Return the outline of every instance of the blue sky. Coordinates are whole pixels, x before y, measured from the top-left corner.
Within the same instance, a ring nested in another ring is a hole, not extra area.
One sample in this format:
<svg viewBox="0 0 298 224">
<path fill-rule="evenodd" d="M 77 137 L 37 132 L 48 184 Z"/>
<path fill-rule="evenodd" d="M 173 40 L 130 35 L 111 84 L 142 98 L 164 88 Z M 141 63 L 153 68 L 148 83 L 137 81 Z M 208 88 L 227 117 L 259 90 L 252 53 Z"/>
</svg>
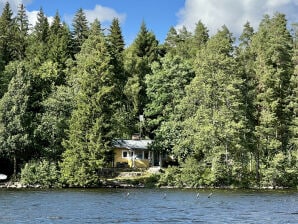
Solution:
<svg viewBox="0 0 298 224">
<path fill-rule="evenodd" d="M 132 42 L 138 33 L 142 21 L 145 21 L 148 29 L 154 32 L 158 40 L 162 43 L 170 27 L 173 26 L 179 29 L 184 26 L 191 32 L 194 28 L 196 23 L 200 20 L 208 27 L 211 35 L 215 33 L 222 25 L 226 25 L 235 36 L 239 36 L 245 23 L 249 21 L 256 30 L 264 14 L 272 14 L 278 11 L 286 14 L 289 23 L 298 22 L 298 0 L 8 0 L 13 11 L 17 12 L 17 7 L 21 2 L 25 5 L 31 24 L 35 23 L 38 10 L 42 7 L 50 21 L 58 10 L 63 21 L 71 24 L 74 15 L 79 8 L 83 8 L 90 23 L 96 18 L 102 22 L 103 26 L 108 26 L 113 18 L 116 17 L 121 21 L 121 26 L 125 41 L 128 45 Z M 0 0 L 0 10 L 2 11 L 3 6 L 7 0 Z"/>
</svg>

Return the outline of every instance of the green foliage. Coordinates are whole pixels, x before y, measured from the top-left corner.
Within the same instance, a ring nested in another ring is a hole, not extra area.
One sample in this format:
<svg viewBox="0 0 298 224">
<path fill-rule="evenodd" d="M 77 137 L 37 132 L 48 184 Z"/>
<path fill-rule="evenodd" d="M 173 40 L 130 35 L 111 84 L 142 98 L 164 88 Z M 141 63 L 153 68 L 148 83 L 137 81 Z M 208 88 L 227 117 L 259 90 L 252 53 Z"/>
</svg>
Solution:
<svg viewBox="0 0 298 224">
<path fill-rule="evenodd" d="M 149 102 L 146 106 L 145 111 L 145 115 L 147 118 L 147 124 L 151 132 L 162 124 L 162 122 L 167 121 L 171 115 L 174 111 L 176 106 L 180 100 L 185 94 L 184 87 L 189 84 L 194 75 L 191 66 L 181 58 L 177 56 L 170 54 L 166 54 L 161 60 L 160 62 L 156 62 L 152 64 L 152 74 L 148 74 L 145 78 L 146 78 L 147 94 Z"/>
<path fill-rule="evenodd" d="M 256 149 L 257 166 L 264 166 L 269 168 L 271 162 L 277 154 L 282 153 L 286 154 L 290 147 L 289 142 L 291 138 L 290 132 L 291 114 L 291 110 L 289 110 L 290 100 L 292 91 L 290 81 L 293 73 L 292 52 L 292 37 L 287 29 L 285 15 L 276 13 L 271 19 L 267 14 L 261 23 L 258 31 L 252 40 L 252 49 L 256 56 L 256 61 L 254 67 L 257 83 L 256 89 L 257 91 L 255 104 L 258 109 L 255 118 L 257 122 L 255 130 L 255 134 L 257 138 Z M 257 175 L 259 174 L 257 169 Z"/>
<path fill-rule="evenodd" d="M 128 101 L 129 111 L 131 114 L 130 118 L 131 128 L 131 132 L 134 133 L 138 132 L 138 117 L 143 114 L 145 106 L 148 102 L 146 93 L 146 89 L 145 76 L 152 73 L 151 68 L 151 63 L 158 60 L 158 42 L 155 37 L 153 33 L 148 31 L 144 21 L 141 26 L 138 34 L 132 45 L 125 51 L 125 69 L 128 75 L 128 80 L 125 86 L 124 91 L 127 97 Z"/>
<path fill-rule="evenodd" d="M 16 30 L 14 47 L 15 51 L 14 53 L 15 57 L 21 60 L 25 59 L 25 54 L 28 43 L 28 40 L 29 24 L 28 15 L 27 17 L 25 6 L 22 4 L 19 5 L 18 13 L 15 19 L 17 28 Z"/>
<path fill-rule="evenodd" d="M 158 184 L 160 186 L 166 186 L 179 187 L 183 187 L 183 184 L 181 180 L 181 172 L 179 168 L 175 166 L 171 167 L 171 166 L 166 169 L 165 168 L 165 173 L 163 173 L 160 177 Z"/>
<path fill-rule="evenodd" d="M 198 162 L 195 158 L 191 157 L 188 157 L 181 165 L 181 180 L 185 186 L 195 188 L 199 186 L 202 186 L 203 182 L 201 179 L 202 175 L 204 171 L 204 167 L 198 163 Z"/>
<path fill-rule="evenodd" d="M 66 132 L 68 129 L 68 124 L 73 107 L 73 94 L 72 90 L 68 87 L 64 86 L 59 86 L 52 90 L 53 92 L 49 96 L 49 97 L 42 102 L 43 107 L 45 111 L 42 115 L 40 123 L 35 131 L 35 135 L 39 137 L 42 145 L 41 155 L 46 158 L 53 161 L 58 161 L 61 159 L 61 155 L 64 150 L 62 145 L 63 139 L 65 139 L 67 135 Z"/>
<path fill-rule="evenodd" d="M 34 158 L 38 162 L 29 162 L 24 172 L 31 183 L 40 183 L 46 172 L 56 172 L 49 161 L 55 161 L 61 169 L 61 179 L 66 186 L 98 186 L 101 180 L 100 168 L 112 166 L 111 141 L 116 138 L 128 138 L 132 133 L 140 132 L 142 136 L 154 139 L 152 150 L 166 152 L 179 162 L 179 167 L 169 167 L 161 177 L 158 184 L 182 187 L 215 186 L 297 186 L 298 118 L 298 82 L 297 25 L 293 25 L 293 36 L 288 30 L 285 15 L 277 13 L 271 17 L 266 15 L 255 32 L 248 22 L 245 26 L 238 42 L 224 25 L 215 35 L 209 36 L 207 27 L 199 20 L 192 33 L 184 27 L 178 30 L 171 27 L 163 45 L 159 44 L 153 32 L 148 31 L 144 21 L 141 25 L 140 30 L 131 46 L 125 46 L 119 21 L 114 18 L 107 33 L 103 32 L 100 21 L 95 20 L 90 27 L 83 9 L 79 9 L 74 17 L 71 31 L 57 12 L 51 25 L 42 8 L 38 13 L 36 26 L 29 32 L 28 18 L 24 5 L 20 5 L 17 15 L 13 15 L 9 3 L 5 3 L 0 19 L 0 155 L 13 161 L 15 175 L 19 166 Z M 138 115 L 145 115 L 145 122 L 140 123 Z M 39 182 L 32 176 L 38 170 Z M 42 183 L 48 187 L 53 184 Z"/>
<path fill-rule="evenodd" d="M 61 187 L 60 180 L 60 172 L 59 172 L 57 164 L 46 160 L 36 161 L 35 160 L 29 162 L 25 164 L 21 171 L 21 180 L 20 180 L 22 184 L 32 186 L 40 186 L 45 188 L 60 187 Z"/>
<path fill-rule="evenodd" d="M 0 131 L 0 141 L 1 151 L 5 153 L 9 158 L 13 159 L 14 163 L 14 175 L 16 175 L 16 159 L 24 157 L 28 152 L 28 148 L 31 142 L 30 133 L 32 133 L 31 129 L 32 115 L 29 104 L 30 100 L 30 92 L 31 88 L 30 77 L 23 64 L 20 64 L 18 68 L 17 72 L 10 82 L 8 87 L 8 91 L 5 93 L 0 102 L 0 122 L 1 126 Z"/>
<path fill-rule="evenodd" d="M 0 28 L 1 32 L 0 39 L 0 67 L 2 71 L 3 67 L 13 60 L 17 58 L 14 57 L 14 51 L 16 50 L 14 47 L 15 34 L 17 26 L 12 16 L 13 16 L 12 10 L 11 10 L 9 2 L 6 2 L 5 7 L 4 5 L 3 11 L 0 17 Z"/>
<path fill-rule="evenodd" d="M 73 30 L 72 34 L 74 43 L 73 44 L 73 55 L 77 54 L 80 50 L 82 45 L 84 42 L 88 37 L 89 30 L 88 23 L 86 16 L 82 8 L 80 8 L 76 13 L 73 20 L 72 27 L 73 25 Z"/>
<path fill-rule="evenodd" d="M 62 178 L 69 186 L 97 186 L 101 180 L 98 174 L 99 169 L 109 162 L 110 143 L 114 137 L 113 114 L 115 107 L 115 87 L 113 81 L 113 73 L 106 41 L 101 31 L 99 21 L 95 21 L 92 25 L 89 37 L 84 43 L 80 52 L 77 56 L 78 70 L 77 76 L 79 83 L 79 87 L 69 125 L 69 132 L 67 140 L 64 143 L 65 151 L 63 154 L 63 161 L 61 164 Z"/>
<path fill-rule="evenodd" d="M 261 167 L 265 169 L 262 173 L 262 185 L 271 187 L 288 186 L 293 187 L 297 186 L 298 180 L 297 164 L 292 164 L 288 162 L 288 157 L 281 153 L 278 154 L 276 154 L 270 164 L 270 167 Z"/>
</svg>

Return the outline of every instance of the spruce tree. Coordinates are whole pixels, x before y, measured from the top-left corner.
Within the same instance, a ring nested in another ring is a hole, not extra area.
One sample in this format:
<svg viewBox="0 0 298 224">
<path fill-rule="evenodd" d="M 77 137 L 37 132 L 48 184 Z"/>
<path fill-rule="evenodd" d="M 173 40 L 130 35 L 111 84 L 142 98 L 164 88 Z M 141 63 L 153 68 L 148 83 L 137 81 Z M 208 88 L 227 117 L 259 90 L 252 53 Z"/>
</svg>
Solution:
<svg viewBox="0 0 298 224">
<path fill-rule="evenodd" d="M 110 62 L 111 58 L 109 54 L 107 44 L 104 36 L 101 30 L 99 22 L 95 21 L 92 25 L 89 37 L 84 43 L 80 52 L 77 56 L 77 78 L 79 82 L 79 87 L 75 103 L 75 107 L 72 113 L 70 121 L 69 134 L 67 139 L 64 144 L 66 150 L 63 154 L 63 161 L 61 165 L 63 179 L 68 185 L 75 186 L 89 186 L 98 185 L 100 181 L 100 177 L 99 172 L 101 167 L 105 166 L 109 160 L 111 142 L 115 135 L 113 122 L 111 119 L 114 109 L 114 95 L 115 87 L 113 81 L 114 74 Z"/>
<path fill-rule="evenodd" d="M 13 14 L 10 7 L 10 4 L 7 2 L 4 7 L 3 11 L 0 18 L 0 34 L 1 32 L 0 39 L 0 57 L 1 55 L 0 61 L 2 68 L 3 69 L 5 65 L 6 65 L 15 58 L 13 53 L 14 51 L 13 47 L 15 38 L 16 25 L 14 20 L 13 18 Z"/>
<path fill-rule="evenodd" d="M 195 58 L 198 51 L 205 45 L 209 38 L 208 30 L 206 26 L 200 21 L 196 24 L 196 25 L 193 36 L 192 35 L 191 47 L 192 57 Z"/>
<path fill-rule="evenodd" d="M 73 29 L 72 35 L 73 39 L 73 55 L 77 54 L 80 50 L 82 45 L 87 38 L 88 36 L 89 31 L 88 22 L 85 14 L 82 8 L 80 8 L 76 13 L 74 17 L 72 25 Z"/>
<path fill-rule="evenodd" d="M 16 39 L 15 46 L 14 46 L 16 50 L 15 55 L 17 59 L 22 60 L 24 59 L 26 55 L 25 55 L 27 44 L 28 46 L 28 40 L 29 24 L 28 15 L 27 17 L 25 6 L 22 4 L 20 4 L 16 18 L 17 31 L 15 35 L 16 35 Z"/>
<path fill-rule="evenodd" d="M 37 22 L 34 27 L 33 31 L 30 35 L 29 38 L 29 43 L 26 51 L 26 55 L 28 60 L 35 68 L 39 66 L 48 59 L 48 48 L 49 50 L 48 42 L 50 33 L 48 20 L 42 8 L 41 7 L 38 13 L 37 18 Z"/>
<path fill-rule="evenodd" d="M 141 26 L 138 34 L 132 45 L 126 50 L 125 59 L 125 69 L 129 75 L 127 83 L 125 87 L 125 93 L 130 101 L 131 115 L 130 121 L 131 125 L 130 129 L 133 133 L 139 131 L 139 115 L 143 115 L 145 106 L 148 101 L 146 94 L 145 75 L 152 75 L 151 67 L 151 63 L 158 60 L 158 42 L 155 37 L 153 33 L 148 31 L 146 26 L 144 21 Z"/>
<path fill-rule="evenodd" d="M 165 49 L 166 47 L 166 52 L 167 52 L 171 51 L 174 55 L 175 54 L 177 53 L 175 49 L 176 49 L 176 48 L 179 43 L 179 37 L 177 31 L 174 27 L 170 27 L 170 28 L 165 39 L 164 44 Z"/>
<path fill-rule="evenodd" d="M 71 58 L 71 34 L 69 29 L 67 25 L 66 24 L 61 22 L 60 16 L 58 12 L 57 12 L 54 18 L 54 20 L 51 26 L 50 25 L 49 36 L 48 45 L 50 46 L 49 48 L 48 55 L 48 59 L 58 64 L 60 80 L 59 81 L 62 85 L 65 81 L 64 69 L 66 68 L 66 64 L 67 60 Z"/>
<path fill-rule="evenodd" d="M 124 49 L 125 45 L 122 33 L 118 19 L 113 19 L 112 23 L 110 27 L 108 36 L 107 37 L 108 45 L 108 49 L 111 56 L 111 63 L 113 66 L 113 70 L 112 74 L 114 75 L 113 80 L 115 87 L 115 104 L 117 101 L 117 106 L 115 109 L 113 117 L 114 117 L 115 125 L 117 128 L 118 126 L 117 133 L 118 138 L 125 138 L 129 133 L 128 127 L 129 117 L 127 108 L 128 100 L 124 93 L 124 88 L 127 81 L 127 74 L 124 68 Z"/>
<path fill-rule="evenodd" d="M 254 72 L 255 55 L 251 48 L 251 44 L 254 33 L 255 32 L 248 21 L 244 26 L 243 32 L 239 38 L 239 45 L 237 49 L 236 56 L 237 61 L 239 65 L 241 72 L 241 76 L 243 83 L 241 87 L 242 98 L 242 106 L 241 108 L 244 112 L 244 131 L 241 144 L 243 145 L 243 150 L 241 158 L 242 158 L 241 162 L 243 165 L 243 167 L 245 163 L 249 169 L 246 171 L 251 172 L 259 173 L 259 169 L 258 165 L 259 157 L 258 151 L 256 149 L 256 141 L 255 130 L 257 123 L 256 117 L 257 109 L 255 105 L 257 81 L 255 71 Z M 255 169 L 253 168 L 255 165 Z"/>
<path fill-rule="evenodd" d="M 47 43 L 49 35 L 49 23 L 47 18 L 42 8 L 41 7 L 37 15 L 37 22 L 34 28 L 34 30 L 36 37 L 37 40 L 43 43 Z"/>
</svg>

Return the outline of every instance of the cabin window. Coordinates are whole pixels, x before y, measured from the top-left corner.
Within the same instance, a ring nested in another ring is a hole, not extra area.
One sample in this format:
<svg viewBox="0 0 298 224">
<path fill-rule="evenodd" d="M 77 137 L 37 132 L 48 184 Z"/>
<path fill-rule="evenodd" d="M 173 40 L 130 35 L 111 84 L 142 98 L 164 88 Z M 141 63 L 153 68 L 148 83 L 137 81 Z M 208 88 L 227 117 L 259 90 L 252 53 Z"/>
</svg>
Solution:
<svg viewBox="0 0 298 224">
<path fill-rule="evenodd" d="M 127 158 L 128 156 L 128 151 L 122 151 L 122 158 Z"/>
<path fill-rule="evenodd" d="M 143 152 L 141 151 L 136 151 L 135 154 L 135 158 L 138 159 L 143 159 Z"/>
<path fill-rule="evenodd" d="M 144 159 L 149 159 L 149 152 L 148 151 L 144 151 Z"/>
</svg>

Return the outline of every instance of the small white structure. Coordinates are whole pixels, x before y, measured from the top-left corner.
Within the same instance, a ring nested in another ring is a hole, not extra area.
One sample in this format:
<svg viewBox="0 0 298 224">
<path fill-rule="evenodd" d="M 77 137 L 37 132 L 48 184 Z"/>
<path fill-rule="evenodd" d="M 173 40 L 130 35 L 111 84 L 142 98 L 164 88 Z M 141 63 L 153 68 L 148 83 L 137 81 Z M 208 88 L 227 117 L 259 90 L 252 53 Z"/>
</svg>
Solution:
<svg viewBox="0 0 298 224">
<path fill-rule="evenodd" d="M 7 179 L 7 175 L 3 174 L 0 174 L 0 180 L 6 180 Z"/>
</svg>

